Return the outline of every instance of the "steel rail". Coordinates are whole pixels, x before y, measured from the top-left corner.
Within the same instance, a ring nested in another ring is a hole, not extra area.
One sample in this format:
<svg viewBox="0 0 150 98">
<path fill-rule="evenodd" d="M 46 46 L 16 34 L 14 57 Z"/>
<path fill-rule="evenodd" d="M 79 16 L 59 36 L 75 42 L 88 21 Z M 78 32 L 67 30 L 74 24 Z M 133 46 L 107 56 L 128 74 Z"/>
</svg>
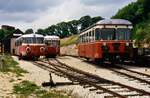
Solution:
<svg viewBox="0 0 150 98">
<path fill-rule="evenodd" d="M 139 93 L 138 95 L 146 95 L 150 96 L 150 93 L 146 91 L 139 89 L 135 88 L 122 84 L 120 84 L 120 83 L 108 80 L 105 79 L 93 74 L 86 72 L 83 71 L 72 67 L 67 65 L 63 63 L 58 60 L 56 60 L 57 62 L 57 65 L 55 61 L 55 64 L 50 62 L 51 61 L 46 62 L 48 61 L 43 61 L 41 62 L 48 63 L 50 65 L 50 66 L 43 64 L 42 66 L 46 66 L 47 67 L 43 69 L 47 70 L 50 69 L 52 70 L 53 68 L 55 74 L 55 71 L 57 71 L 57 75 L 61 75 L 62 76 L 67 77 L 72 81 L 78 81 L 80 83 L 85 85 L 86 84 L 90 85 L 94 87 L 96 88 L 94 89 L 99 89 L 104 91 L 108 93 L 113 95 L 114 96 L 121 98 L 126 98 L 126 96 L 131 96 L 129 95 L 121 95 L 115 92 L 101 86 L 97 84 L 95 84 L 99 82 L 101 83 L 105 83 L 114 85 L 118 85 L 122 87 L 120 88 L 127 88 L 132 91 L 135 91 Z M 73 73 L 73 74 L 70 73 L 69 72 L 69 71 Z M 81 76 L 77 76 L 79 75 L 81 74 Z M 76 72 L 76 75 L 73 75 L 75 74 Z M 49 67 L 52 66 L 54 67 Z M 95 79 L 95 82 L 94 81 Z"/>
</svg>

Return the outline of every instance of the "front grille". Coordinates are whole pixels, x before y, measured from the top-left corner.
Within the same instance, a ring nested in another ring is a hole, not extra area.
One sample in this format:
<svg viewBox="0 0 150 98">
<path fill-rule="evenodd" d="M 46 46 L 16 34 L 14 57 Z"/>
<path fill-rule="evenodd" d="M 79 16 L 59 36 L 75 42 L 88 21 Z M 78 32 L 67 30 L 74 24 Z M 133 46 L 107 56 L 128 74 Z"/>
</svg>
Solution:
<svg viewBox="0 0 150 98">
<path fill-rule="evenodd" d="M 102 46 L 103 53 L 104 52 L 109 52 L 109 48 L 106 44 L 106 46 Z"/>
<path fill-rule="evenodd" d="M 120 43 L 114 43 L 112 44 L 114 51 L 119 51 Z"/>
</svg>

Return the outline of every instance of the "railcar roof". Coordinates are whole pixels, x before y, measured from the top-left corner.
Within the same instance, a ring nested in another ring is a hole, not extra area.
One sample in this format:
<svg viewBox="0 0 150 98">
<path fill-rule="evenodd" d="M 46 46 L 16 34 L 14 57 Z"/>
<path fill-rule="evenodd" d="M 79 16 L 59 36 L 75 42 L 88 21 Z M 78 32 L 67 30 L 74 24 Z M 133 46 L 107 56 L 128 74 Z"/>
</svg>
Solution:
<svg viewBox="0 0 150 98">
<path fill-rule="evenodd" d="M 39 34 L 26 34 L 24 35 L 20 36 L 22 37 L 45 37 L 43 35 Z"/>
<path fill-rule="evenodd" d="M 44 36 L 39 34 L 25 34 L 21 36 L 16 39 L 16 40 L 20 40 L 18 39 L 25 37 L 23 38 L 28 37 L 40 37 L 44 38 Z"/>
<path fill-rule="evenodd" d="M 129 21 L 124 19 L 105 19 L 103 20 L 102 20 L 96 23 L 97 24 L 104 24 L 102 25 L 106 24 L 110 24 L 115 25 L 117 24 L 120 25 L 118 24 L 123 25 L 131 25 L 133 24 Z"/>
<path fill-rule="evenodd" d="M 105 20 L 100 20 L 100 21 L 85 29 L 80 32 L 80 35 L 82 35 L 86 32 L 85 31 L 89 30 L 89 29 L 94 27 L 95 26 L 100 25 L 98 26 L 102 26 L 103 29 L 105 25 L 106 27 L 107 25 L 110 26 L 108 25 L 115 26 L 129 26 L 129 28 L 132 28 L 132 23 L 130 21 L 123 19 L 103 19 Z"/>
<path fill-rule="evenodd" d="M 45 36 L 44 38 L 45 40 L 54 39 L 58 40 L 61 39 L 57 36 L 54 35 L 50 36 Z"/>
</svg>

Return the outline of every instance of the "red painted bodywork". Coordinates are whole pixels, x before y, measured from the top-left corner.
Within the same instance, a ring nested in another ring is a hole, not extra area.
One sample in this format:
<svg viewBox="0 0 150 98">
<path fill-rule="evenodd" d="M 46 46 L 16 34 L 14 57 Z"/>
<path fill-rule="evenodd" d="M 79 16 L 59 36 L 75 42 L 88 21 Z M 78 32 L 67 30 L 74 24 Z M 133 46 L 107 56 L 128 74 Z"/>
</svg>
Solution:
<svg viewBox="0 0 150 98">
<path fill-rule="evenodd" d="M 125 55 L 127 53 L 132 52 L 132 46 L 130 47 L 131 46 L 127 46 L 131 49 L 128 51 L 126 49 L 126 43 L 130 43 L 128 44 L 132 45 L 132 42 L 128 41 L 96 41 L 96 42 L 80 43 L 78 45 L 78 55 L 82 57 L 94 59 L 99 59 L 100 57 L 100 59 L 104 57 L 104 55 L 105 51 L 101 48 L 105 45 L 102 45 L 105 43 L 108 48 L 108 50 L 107 54 L 117 54 L 121 56 Z M 118 49 L 116 51 L 114 45 L 115 44 L 117 44 L 115 43 L 119 43 Z"/>
<path fill-rule="evenodd" d="M 45 45 L 20 45 L 22 46 L 18 46 L 16 50 L 17 55 L 21 56 L 34 57 L 44 56 L 45 54 L 45 50 L 42 51 L 40 48 L 42 47 L 45 48 Z M 28 46 L 30 49 L 30 50 L 28 53 L 27 48 Z"/>
<path fill-rule="evenodd" d="M 53 46 L 47 46 L 46 49 L 45 55 L 48 56 L 55 56 L 59 54 L 60 52 L 60 47 L 55 46 L 57 47 Z"/>
</svg>

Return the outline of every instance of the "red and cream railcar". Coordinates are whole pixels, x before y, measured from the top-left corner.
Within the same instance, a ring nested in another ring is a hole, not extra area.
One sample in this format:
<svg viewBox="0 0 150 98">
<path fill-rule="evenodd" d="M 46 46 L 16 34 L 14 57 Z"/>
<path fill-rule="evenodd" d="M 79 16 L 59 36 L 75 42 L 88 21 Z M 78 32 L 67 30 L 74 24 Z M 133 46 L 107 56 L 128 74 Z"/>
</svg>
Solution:
<svg viewBox="0 0 150 98">
<path fill-rule="evenodd" d="M 44 42 L 46 46 L 46 50 L 45 55 L 47 57 L 57 57 L 55 56 L 59 55 L 60 51 L 60 38 L 57 36 L 45 36 L 44 38 Z"/>
<path fill-rule="evenodd" d="M 126 58 L 132 57 L 132 44 L 133 44 L 131 40 L 131 35 L 132 23 L 127 20 L 119 19 L 106 19 L 100 21 L 88 28 L 82 31 L 81 31 L 79 39 L 78 49 L 78 53 L 80 57 L 83 57 L 88 59 L 101 60 L 109 60 L 113 61 L 117 58 L 121 58 L 122 60 Z"/>
<path fill-rule="evenodd" d="M 34 58 L 39 58 L 40 56 L 44 56 L 45 54 L 45 46 L 43 40 L 44 42 L 44 36 L 39 34 L 27 34 L 23 35 L 20 37 L 16 39 L 15 46 L 16 44 L 15 54 L 19 56 L 19 59 L 26 58 L 31 58 L 29 59 Z"/>
</svg>

